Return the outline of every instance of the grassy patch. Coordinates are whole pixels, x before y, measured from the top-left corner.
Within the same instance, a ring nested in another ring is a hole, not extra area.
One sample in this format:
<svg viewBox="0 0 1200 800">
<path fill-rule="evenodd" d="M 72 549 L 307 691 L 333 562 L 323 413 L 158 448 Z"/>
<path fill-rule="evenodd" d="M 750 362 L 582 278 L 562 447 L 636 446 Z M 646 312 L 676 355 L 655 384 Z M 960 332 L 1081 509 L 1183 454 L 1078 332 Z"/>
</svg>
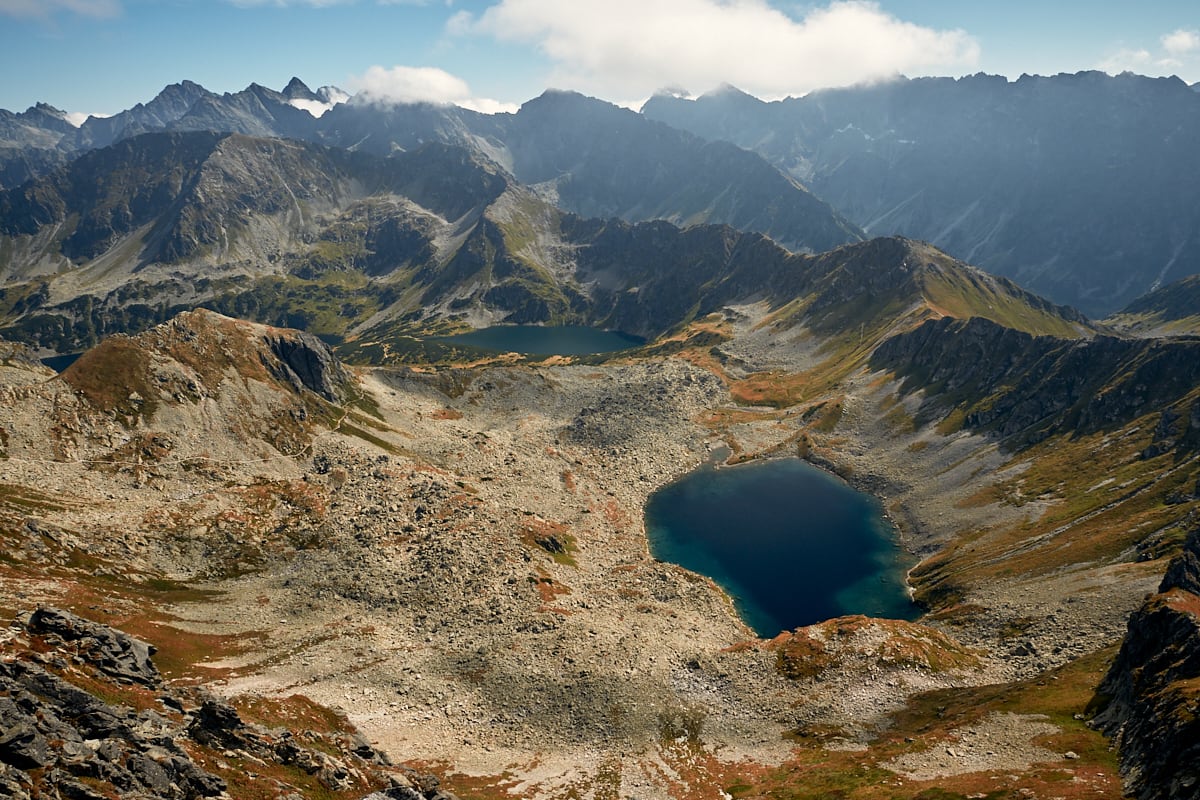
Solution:
<svg viewBox="0 0 1200 800">
<path fill-rule="evenodd" d="M 361 428 L 344 420 L 337 429 L 341 433 L 361 439 L 389 453 L 396 455 L 402 455 L 403 451 L 395 445 Z"/>
<path fill-rule="evenodd" d="M 565 524 L 535 518 L 520 527 L 521 540 L 528 546 L 546 552 L 557 563 L 568 566 L 577 567 L 576 555 L 579 549 L 574 537 Z"/>
<path fill-rule="evenodd" d="M 793 406 L 805 399 L 806 395 L 805 389 L 808 383 L 808 373 L 787 373 L 779 371 L 768 371 L 753 374 L 743 379 L 730 383 L 730 393 L 735 402 L 747 406 L 766 406 L 779 409 Z"/>
<path fill-rule="evenodd" d="M 128 633 L 152 643 L 159 649 L 153 660 L 166 678 L 190 682 L 207 681 L 224 675 L 228 670 L 206 666 L 205 661 L 216 661 L 241 656 L 259 649 L 266 637 L 266 632 L 252 631 L 231 635 L 205 634 L 185 631 L 175 627 L 168 621 L 143 616 L 122 621 L 120 627 Z"/>
<path fill-rule="evenodd" d="M 5 483 L 0 483 L 0 507 L 6 507 L 20 513 L 39 513 L 64 511 L 68 507 L 60 499 L 23 486 Z"/>
<path fill-rule="evenodd" d="M 930 304 L 942 314 L 960 319 L 984 317 L 1004 326 L 1036 335 L 1050 335 L 1062 338 L 1079 338 L 1087 332 L 1088 327 L 1065 319 L 1052 311 L 1042 308 L 1014 291 L 996 291 L 1003 284 L 977 281 L 971 273 L 960 270 L 938 270 L 925 274 L 923 282 L 924 293 Z"/>
<path fill-rule="evenodd" d="M 244 695 L 232 698 L 231 702 L 244 720 L 269 727 L 284 727 L 296 731 L 302 730 L 319 732 L 323 734 L 343 734 L 354 733 L 356 729 L 343 714 L 321 705 L 303 695 L 296 694 L 281 698 L 270 698 L 257 695 Z"/>
<path fill-rule="evenodd" d="M 935 673 L 978 668 L 980 663 L 977 654 L 936 630 L 919 624 L 896 620 L 880 620 L 859 616 L 848 616 L 831 620 L 776 637 L 768 646 L 776 652 L 776 669 L 785 677 L 793 680 L 817 677 L 826 670 L 843 662 L 847 657 L 871 659 L 883 668 L 915 668 Z"/>
<path fill-rule="evenodd" d="M 128 427 L 134 427 L 140 419 L 151 419 L 157 407 L 158 389 L 151 385 L 149 352 L 136 340 L 123 336 L 113 336 L 87 351 L 61 375 L 61 379 L 85 397 L 94 406 L 105 412 L 112 413 Z"/>
</svg>

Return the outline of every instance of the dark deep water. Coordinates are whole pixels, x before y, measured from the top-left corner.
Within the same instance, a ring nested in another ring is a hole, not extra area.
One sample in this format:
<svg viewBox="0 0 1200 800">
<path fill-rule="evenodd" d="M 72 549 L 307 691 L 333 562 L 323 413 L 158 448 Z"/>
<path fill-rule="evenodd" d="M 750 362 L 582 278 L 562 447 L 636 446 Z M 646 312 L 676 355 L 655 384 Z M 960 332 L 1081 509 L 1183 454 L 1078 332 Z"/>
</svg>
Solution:
<svg viewBox="0 0 1200 800">
<path fill-rule="evenodd" d="M 787 458 L 721 468 L 706 466 L 652 494 L 646 509 L 646 527 L 653 556 L 711 577 L 732 596 L 743 619 L 762 637 L 772 637 L 783 631 L 848 614 L 912 620 L 920 613 L 905 589 L 904 575 L 913 562 L 895 543 L 893 529 L 875 500 L 798 458 Z"/>
<path fill-rule="evenodd" d="M 440 341 L 461 344 L 503 352 L 514 352 L 531 355 L 583 355 L 619 351 L 644 344 L 645 339 L 616 331 L 608 331 L 582 326 L 500 325 L 446 337 L 439 337 Z"/>
<path fill-rule="evenodd" d="M 83 353 L 74 353 L 72 354 L 53 356 L 41 359 L 41 363 L 53 369 L 57 372 L 61 373 L 77 360 Z"/>
</svg>

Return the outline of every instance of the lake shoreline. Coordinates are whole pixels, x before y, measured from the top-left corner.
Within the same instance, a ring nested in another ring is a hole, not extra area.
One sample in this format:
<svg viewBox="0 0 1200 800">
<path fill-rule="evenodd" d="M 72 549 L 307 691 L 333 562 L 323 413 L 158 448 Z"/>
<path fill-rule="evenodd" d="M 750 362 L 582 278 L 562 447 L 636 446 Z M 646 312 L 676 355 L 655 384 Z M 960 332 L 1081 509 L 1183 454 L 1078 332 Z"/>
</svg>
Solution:
<svg viewBox="0 0 1200 800">
<path fill-rule="evenodd" d="M 835 617 L 855 614 L 912 620 L 922 612 L 912 602 L 906 578 L 910 566 L 891 522 L 876 499 L 798 457 L 778 457 L 739 464 L 737 469 L 708 462 L 651 493 L 644 511 L 648 545 L 652 555 L 713 579 L 733 599 L 743 620 L 763 638 Z"/>
</svg>

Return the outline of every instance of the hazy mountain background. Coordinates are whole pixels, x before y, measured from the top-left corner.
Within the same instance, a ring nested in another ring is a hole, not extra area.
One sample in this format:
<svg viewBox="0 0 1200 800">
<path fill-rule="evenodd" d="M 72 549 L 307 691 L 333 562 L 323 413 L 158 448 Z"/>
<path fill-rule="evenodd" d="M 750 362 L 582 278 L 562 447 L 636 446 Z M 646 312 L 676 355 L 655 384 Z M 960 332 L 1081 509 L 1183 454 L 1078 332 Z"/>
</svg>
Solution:
<svg viewBox="0 0 1200 800">
<path fill-rule="evenodd" d="M 714 140 L 726 140 L 755 151 L 802 182 L 871 235 L 901 234 L 930 242 L 964 260 L 1013 279 L 1032 290 L 1095 316 L 1110 314 L 1142 294 L 1200 270 L 1200 153 L 1194 145 L 1200 124 L 1200 95 L 1180 79 L 1086 72 L 1048 77 L 1024 76 L 1013 82 L 998 76 L 904 79 L 866 86 L 821 91 L 768 104 L 728 86 L 693 100 L 660 93 L 644 105 L 644 115 Z"/>
</svg>

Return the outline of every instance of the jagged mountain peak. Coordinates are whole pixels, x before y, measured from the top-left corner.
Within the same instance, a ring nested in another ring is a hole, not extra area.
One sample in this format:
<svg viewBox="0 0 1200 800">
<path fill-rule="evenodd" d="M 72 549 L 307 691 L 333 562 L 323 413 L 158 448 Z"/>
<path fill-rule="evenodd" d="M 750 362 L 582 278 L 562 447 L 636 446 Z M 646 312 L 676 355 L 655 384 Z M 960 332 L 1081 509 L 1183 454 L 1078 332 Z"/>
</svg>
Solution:
<svg viewBox="0 0 1200 800">
<path fill-rule="evenodd" d="M 144 110 L 148 109 L 157 110 L 168 120 L 182 116 L 198 99 L 212 94 L 204 86 L 189 80 L 185 80 L 165 86 L 150 102 L 144 104 L 138 103 L 130 110 Z"/>
<path fill-rule="evenodd" d="M 300 78 L 294 76 L 290 80 L 281 93 L 290 100 L 300 99 L 309 100 L 321 100 Z"/>
<path fill-rule="evenodd" d="M 321 87 L 316 90 L 316 95 L 320 101 L 333 105 L 348 102 L 351 97 L 349 93 L 339 87 L 331 85 L 327 85 Z"/>
<path fill-rule="evenodd" d="M 184 78 L 183 80 L 167 85 L 160 91 L 156 97 L 170 96 L 182 94 L 194 95 L 207 93 L 208 91 L 205 87 L 198 83 Z"/>
<path fill-rule="evenodd" d="M 73 143 L 75 148 L 83 150 L 98 148 L 143 133 L 166 129 L 183 117 L 200 101 L 207 97 L 215 96 L 202 86 L 192 81 L 185 80 L 165 87 L 148 103 L 139 103 L 129 109 L 109 117 L 90 117 L 80 126 Z"/>
<path fill-rule="evenodd" d="M 65 119 L 67 115 L 65 111 L 61 110 L 50 104 L 42 102 L 38 102 L 24 113 L 30 115 L 39 114 L 61 119 Z"/>
<path fill-rule="evenodd" d="M 763 105 L 764 101 L 729 83 L 722 83 L 716 87 L 704 93 L 697 98 L 697 102 L 712 101 L 720 101 L 728 103 L 742 103 L 750 105 Z"/>
<path fill-rule="evenodd" d="M 577 91 L 551 88 L 546 90 L 540 95 L 527 101 L 520 106 L 517 117 L 526 117 L 538 113 L 560 113 L 565 109 L 587 109 L 597 113 L 610 113 L 615 116 L 635 115 L 637 113 L 609 102 Z"/>
</svg>

